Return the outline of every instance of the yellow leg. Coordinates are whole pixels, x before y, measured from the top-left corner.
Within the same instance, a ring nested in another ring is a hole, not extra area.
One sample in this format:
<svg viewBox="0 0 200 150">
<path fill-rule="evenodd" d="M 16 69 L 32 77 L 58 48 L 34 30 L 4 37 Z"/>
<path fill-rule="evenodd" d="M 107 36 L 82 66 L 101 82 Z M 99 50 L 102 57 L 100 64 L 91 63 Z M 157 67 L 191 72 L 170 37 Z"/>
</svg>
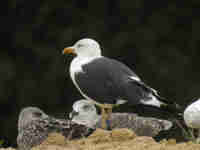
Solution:
<svg viewBox="0 0 200 150">
<path fill-rule="evenodd" d="M 107 122 L 105 121 L 109 120 L 112 112 L 112 106 L 113 108 L 112 104 L 101 104 L 97 103 L 95 104 L 101 108 L 101 117 L 102 115 L 101 120 L 101 126 L 103 129 L 107 129 Z"/>
<path fill-rule="evenodd" d="M 91 101 L 91 102 L 99 107 L 100 107 L 101 111 L 101 126 L 103 129 L 107 129 L 107 125 L 106 121 L 110 119 L 111 118 L 112 110 L 113 107 L 117 107 L 121 104 L 101 104 L 94 101 Z M 110 120 L 110 126 L 112 130 L 112 124 Z"/>
<path fill-rule="evenodd" d="M 101 120 L 101 126 L 103 129 L 107 129 L 107 125 L 106 121 L 108 116 L 107 115 L 105 109 L 106 108 L 101 108 L 101 117 L 102 115 Z"/>
<path fill-rule="evenodd" d="M 107 111 L 108 116 L 107 120 L 110 120 L 110 129 L 112 129 L 112 123 L 111 118 L 112 112 L 112 108 L 113 107 L 107 109 Z"/>
</svg>

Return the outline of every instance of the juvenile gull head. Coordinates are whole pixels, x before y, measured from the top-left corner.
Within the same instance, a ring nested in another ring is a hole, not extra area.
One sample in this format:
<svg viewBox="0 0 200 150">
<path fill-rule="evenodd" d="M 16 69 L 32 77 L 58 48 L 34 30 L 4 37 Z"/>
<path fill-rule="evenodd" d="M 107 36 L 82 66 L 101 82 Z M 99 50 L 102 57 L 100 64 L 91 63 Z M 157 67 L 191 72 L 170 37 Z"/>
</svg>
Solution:
<svg viewBox="0 0 200 150">
<path fill-rule="evenodd" d="M 76 102 L 73 105 L 73 111 L 71 112 L 69 117 L 73 120 L 72 121 L 77 123 L 80 124 L 84 125 L 91 128 L 95 128 L 95 127 L 97 123 L 100 119 L 100 116 L 98 115 L 97 114 L 95 106 L 89 101 L 87 100 L 80 100 Z"/>
</svg>

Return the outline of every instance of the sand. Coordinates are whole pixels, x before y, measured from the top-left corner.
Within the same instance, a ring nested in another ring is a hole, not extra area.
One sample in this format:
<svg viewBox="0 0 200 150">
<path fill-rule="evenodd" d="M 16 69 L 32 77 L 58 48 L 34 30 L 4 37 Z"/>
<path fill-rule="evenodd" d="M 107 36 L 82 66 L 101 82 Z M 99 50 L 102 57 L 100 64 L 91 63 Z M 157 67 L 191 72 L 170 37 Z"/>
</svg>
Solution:
<svg viewBox="0 0 200 150">
<path fill-rule="evenodd" d="M 97 129 L 93 134 L 86 138 L 83 138 L 78 140 L 74 140 L 70 141 L 66 139 L 61 134 L 55 133 L 50 134 L 48 138 L 42 144 L 32 148 L 32 150 L 200 150 L 200 144 L 197 144 L 190 141 L 191 142 L 176 143 L 176 139 L 163 140 L 159 142 L 156 142 L 153 138 L 144 136 L 137 136 L 133 131 L 126 129 L 117 129 L 110 131 L 106 131 L 101 129 Z M 0 150 L 15 150 L 11 148 L 3 149 L 1 148 Z"/>
</svg>

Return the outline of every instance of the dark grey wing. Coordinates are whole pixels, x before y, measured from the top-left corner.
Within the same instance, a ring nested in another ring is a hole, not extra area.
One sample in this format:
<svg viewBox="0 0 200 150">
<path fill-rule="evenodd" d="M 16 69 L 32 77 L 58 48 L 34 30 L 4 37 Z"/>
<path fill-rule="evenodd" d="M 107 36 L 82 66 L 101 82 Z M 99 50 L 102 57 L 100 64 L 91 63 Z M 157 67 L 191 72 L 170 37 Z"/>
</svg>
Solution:
<svg viewBox="0 0 200 150">
<path fill-rule="evenodd" d="M 75 74 L 75 79 L 80 88 L 86 95 L 92 99 L 102 103 L 116 103 L 116 101 L 120 99 L 127 100 L 129 103 L 134 104 L 139 104 L 141 99 L 148 99 L 149 93 L 154 92 L 153 90 L 140 81 L 140 78 L 132 71 L 125 65 L 118 61 L 104 57 L 99 57 L 101 58 L 96 59 L 89 63 L 82 66 L 83 72 L 79 72 Z"/>
<path fill-rule="evenodd" d="M 75 75 L 75 79 L 80 88 L 86 95 L 94 100 L 95 100 L 102 103 L 116 103 L 116 100 L 121 99 L 123 98 L 121 97 L 125 97 L 123 92 L 121 88 L 123 88 L 122 85 L 125 85 L 126 80 L 129 80 L 128 76 L 134 76 L 134 77 L 139 79 L 139 77 L 123 64 L 115 60 L 104 57 L 99 57 L 101 58 L 96 59 L 89 63 L 82 66 L 83 72 L 76 73 Z"/>
<path fill-rule="evenodd" d="M 112 63 L 113 67 L 114 66 L 113 64 L 117 65 L 120 71 L 120 74 L 115 74 L 115 76 L 118 76 L 115 79 L 120 79 L 120 78 L 124 81 L 119 83 L 121 83 L 121 88 L 122 92 L 124 90 L 123 94 L 126 96 L 123 98 L 133 99 L 131 100 L 136 99 L 137 101 L 141 99 L 146 99 L 147 101 L 150 97 L 149 98 L 149 94 L 151 94 L 157 98 L 159 100 L 165 103 L 169 103 L 165 98 L 160 96 L 157 91 L 146 84 L 140 80 L 140 78 L 131 70 L 125 65 L 120 62 L 116 60 L 110 59 Z M 123 76 L 119 76 L 119 75 L 123 74 Z M 130 100 L 129 102 L 131 102 Z"/>
<path fill-rule="evenodd" d="M 116 64 L 111 64 L 111 63 L 110 59 L 103 57 L 96 59 L 89 63 L 82 66 L 83 72 L 81 72 L 75 73 L 75 79 L 80 88 L 86 95 L 92 99 L 101 103 L 115 103 L 116 100 L 120 97 L 121 93 L 120 94 L 120 89 L 116 80 L 114 75 L 120 70 L 117 66 Z"/>
<path fill-rule="evenodd" d="M 133 130 L 137 135 L 142 136 L 149 136 L 153 137 L 157 135 L 161 131 L 169 130 L 172 126 L 173 125 L 172 122 L 166 120 L 162 120 L 154 118 L 148 117 L 142 117 L 135 115 L 137 114 L 131 113 L 113 113 L 111 116 L 111 127 L 112 129 L 117 128 L 127 128 Z"/>
</svg>

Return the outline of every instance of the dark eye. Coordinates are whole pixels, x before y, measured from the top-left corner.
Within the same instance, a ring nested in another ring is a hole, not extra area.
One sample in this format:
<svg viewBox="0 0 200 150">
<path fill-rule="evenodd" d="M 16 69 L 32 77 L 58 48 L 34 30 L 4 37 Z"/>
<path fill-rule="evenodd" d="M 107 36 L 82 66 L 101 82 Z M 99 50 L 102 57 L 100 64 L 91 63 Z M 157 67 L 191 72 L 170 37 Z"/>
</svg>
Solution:
<svg viewBox="0 0 200 150">
<path fill-rule="evenodd" d="M 90 106 L 88 105 L 86 105 L 82 108 L 85 110 L 91 109 L 90 108 Z"/>
<path fill-rule="evenodd" d="M 40 117 L 42 116 L 42 113 L 40 112 L 34 112 L 33 114 L 35 115 L 33 116 Z"/>
<path fill-rule="evenodd" d="M 82 44 L 78 44 L 77 47 L 79 48 L 83 46 Z"/>
</svg>

